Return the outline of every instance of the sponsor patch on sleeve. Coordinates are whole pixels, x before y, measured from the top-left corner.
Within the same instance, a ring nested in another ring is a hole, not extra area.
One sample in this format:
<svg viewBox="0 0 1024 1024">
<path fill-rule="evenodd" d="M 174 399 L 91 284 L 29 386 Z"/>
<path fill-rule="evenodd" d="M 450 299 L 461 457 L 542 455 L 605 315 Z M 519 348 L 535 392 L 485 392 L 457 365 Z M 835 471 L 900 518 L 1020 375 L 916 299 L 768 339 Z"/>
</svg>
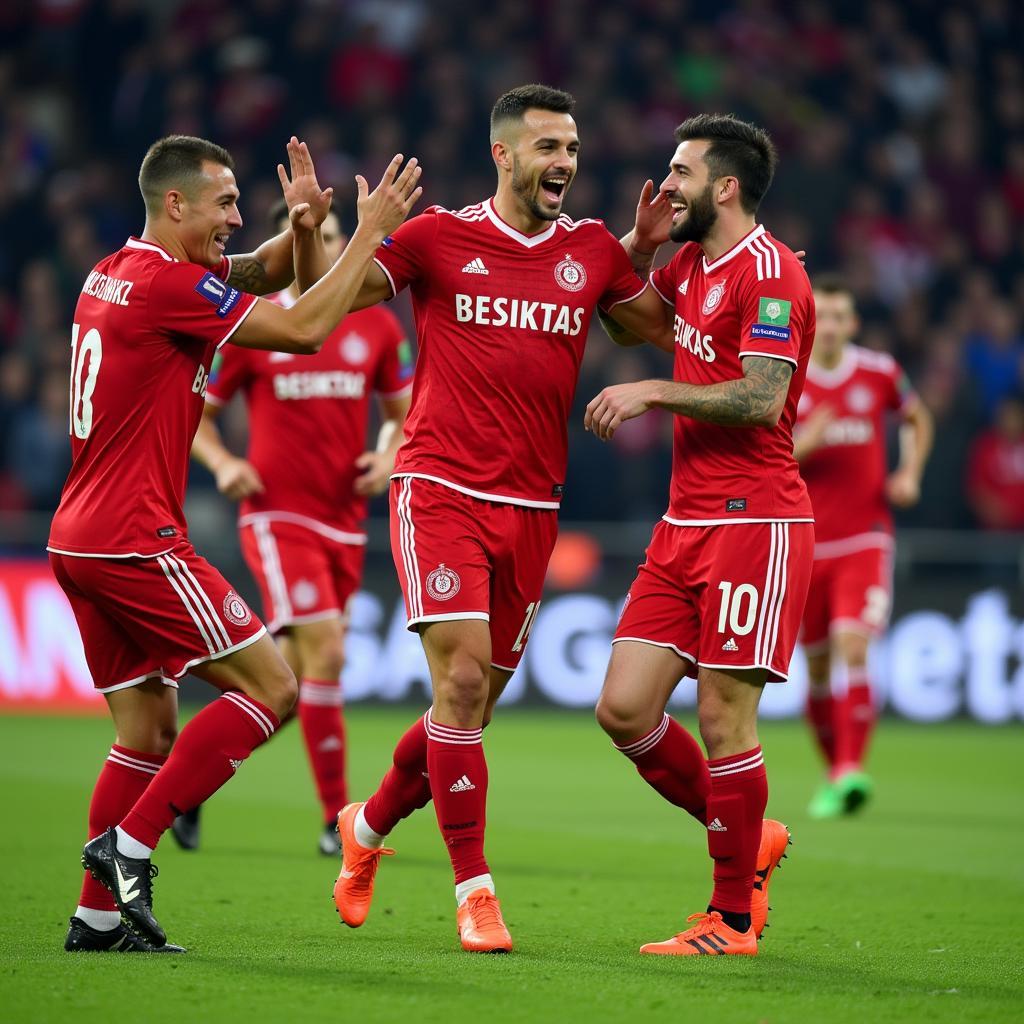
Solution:
<svg viewBox="0 0 1024 1024">
<path fill-rule="evenodd" d="M 397 352 L 399 364 L 399 376 L 403 380 L 413 375 L 414 369 L 414 362 L 411 345 L 408 339 L 403 339 L 397 347 Z"/>
<path fill-rule="evenodd" d="M 764 338 L 779 341 L 788 341 L 791 336 L 790 322 L 791 312 L 791 301 L 769 297 L 760 297 L 757 321 L 752 327 L 750 333 L 751 337 Z"/>
<path fill-rule="evenodd" d="M 779 341 L 788 341 L 791 336 L 791 331 L 789 327 L 777 327 L 758 323 L 752 326 L 750 332 L 751 337 L 760 338 L 764 338 Z"/>
<path fill-rule="evenodd" d="M 233 288 L 212 273 L 207 272 L 195 286 L 195 291 L 212 304 L 217 307 L 216 312 L 219 317 L 224 318 L 237 305 L 241 297 L 241 292 Z"/>
</svg>

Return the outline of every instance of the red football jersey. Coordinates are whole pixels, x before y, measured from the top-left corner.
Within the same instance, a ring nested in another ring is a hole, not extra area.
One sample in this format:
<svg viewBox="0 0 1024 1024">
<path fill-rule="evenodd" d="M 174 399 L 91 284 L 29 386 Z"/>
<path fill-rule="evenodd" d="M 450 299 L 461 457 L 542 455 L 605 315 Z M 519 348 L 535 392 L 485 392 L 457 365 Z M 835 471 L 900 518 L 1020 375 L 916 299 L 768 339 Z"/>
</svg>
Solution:
<svg viewBox="0 0 1024 1024">
<path fill-rule="evenodd" d="M 355 459 L 365 451 L 371 393 L 396 398 L 412 389 L 413 355 L 399 320 L 387 309 L 371 308 L 348 314 L 315 355 L 298 355 L 228 346 L 216 355 L 206 401 L 221 406 L 242 388 L 249 411 L 249 442 L 247 456 L 262 478 L 266 490 L 243 500 L 240 507 L 240 525 L 262 520 L 288 521 L 309 527 L 342 542 L 363 543 L 362 527 L 367 501 L 354 493 Z M 283 293 L 273 298 L 281 304 L 290 305 L 290 297 Z"/>
<path fill-rule="evenodd" d="M 816 550 L 820 556 L 823 544 L 857 538 L 862 547 L 877 543 L 887 544 L 893 528 L 891 512 L 885 495 L 886 472 L 885 421 L 887 413 L 902 410 L 913 395 L 908 379 L 891 356 L 849 344 L 839 364 L 831 371 L 809 363 L 805 387 L 798 406 L 798 424 L 820 405 L 830 405 L 835 417 L 826 429 L 823 445 L 802 461 L 800 470 L 810 493 L 816 524 Z"/>
<path fill-rule="evenodd" d="M 651 286 L 675 311 L 675 380 L 707 386 L 743 376 L 742 357 L 756 355 L 792 362 L 794 369 L 785 406 L 776 427 L 734 427 L 718 425 L 683 416 L 674 417 L 674 449 L 669 511 L 665 518 L 675 524 L 690 525 L 812 519 L 811 505 L 792 452 L 792 428 L 815 332 L 815 315 L 811 287 L 803 268 L 791 251 L 758 226 L 730 251 L 709 264 L 699 244 L 685 243 L 666 266 L 652 273 Z"/>
<path fill-rule="evenodd" d="M 567 423 L 591 319 L 597 305 L 605 309 L 638 296 L 644 289 L 619 243 L 597 219 L 575 221 L 564 215 L 540 233 L 528 237 L 502 221 L 489 200 L 456 212 L 433 207 L 401 226 L 378 251 L 377 258 L 395 293 L 409 285 L 416 319 L 419 353 L 405 443 L 398 453 L 395 475 L 428 478 L 479 498 L 540 508 L 557 508 L 563 491 L 567 456 Z"/>
<path fill-rule="evenodd" d="M 76 307 L 72 332 L 70 427 L 73 462 L 51 529 L 48 549 L 64 554 L 116 557 L 151 557 L 169 551 L 187 531 L 182 507 L 186 486 L 191 443 L 201 417 L 211 363 L 217 347 L 227 341 L 258 300 L 225 284 L 231 264 L 226 257 L 215 274 L 196 264 L 179 262 L 157 245 L 131 237 L 122 249 L 101 261 L 87 277 Z"/>
</svg>

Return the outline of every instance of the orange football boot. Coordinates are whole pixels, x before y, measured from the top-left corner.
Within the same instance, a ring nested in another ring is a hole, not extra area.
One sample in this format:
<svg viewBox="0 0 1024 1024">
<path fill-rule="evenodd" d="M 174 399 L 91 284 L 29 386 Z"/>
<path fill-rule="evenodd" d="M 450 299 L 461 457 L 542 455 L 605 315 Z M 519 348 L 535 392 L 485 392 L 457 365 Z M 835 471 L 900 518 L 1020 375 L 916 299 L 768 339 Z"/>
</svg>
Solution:
<svg viewBox="0 0 1024 1024">
<path fill-rule="evenodd" d="M 339 814 L 337 828 L 341 843 L 342 867 L 333 891 L 336 908 L 344 924 L 354 928 L 362 925 L 368 914 L 373 895 L 374 881 L 381 856 L 392 856 L 395 851 L 387 847 L 371 848 L 361 845 L 356 838 L 354 830 L 355 818 L 363 803 L 357 802 L 346 805 Z"/>
<path fill-rule="evenodd" d="M 458 908 L 457 925 L 462 948 L 466 951 L 488 953 L 507 953 L 512 951 L 513 945 L 511 937 L 504 923 L 499 902 L 494 894 L 484 887 L 470 893 L 464 903 Z"/>
<path fill-rule="evenodd" d="M 768 910 L 768 885 L 773 873 L 787 855 L 786 850 L 792 842 L 791 835 L 787 827 L 780 822 L 772 819 L 764 819 L 756 865 L 755 877 L 751 902 L 751 923 L 755 936 L 760 939 L 767 922 Z"/>
<path fill-rule="evenodd" d="M 693 927 L 665 941 L 645 944 L 639 949 L 642 954 L 681 956 L 712 955 L 756 955 L 758 951 L 757 940 L 752 927 L 745 932 L 738 932 L 726 925 L 718 912 L 691 914 L 686 922 L 698 921 Z"/>
</svg>

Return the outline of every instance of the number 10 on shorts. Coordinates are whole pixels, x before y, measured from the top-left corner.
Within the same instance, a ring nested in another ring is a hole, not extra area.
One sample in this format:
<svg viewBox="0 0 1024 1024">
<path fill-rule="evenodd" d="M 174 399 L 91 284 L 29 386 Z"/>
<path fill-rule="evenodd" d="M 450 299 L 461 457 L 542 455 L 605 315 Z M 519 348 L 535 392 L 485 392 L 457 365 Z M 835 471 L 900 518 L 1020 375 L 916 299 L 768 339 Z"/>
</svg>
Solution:
<svg viewBox="0 0 1024 1024">
<path fill-rule="evenodd" d="M 723 581 L 718 584 L 721 596 L 718 624 L 718 632 L 723 634 L 728 630 L 731 634 L 743 636 L 751 632 L 755 624 L 759 599 L 758 591 L 752 584 L 746 583 L 734 587 L 733 582 Z"/>
</svg>

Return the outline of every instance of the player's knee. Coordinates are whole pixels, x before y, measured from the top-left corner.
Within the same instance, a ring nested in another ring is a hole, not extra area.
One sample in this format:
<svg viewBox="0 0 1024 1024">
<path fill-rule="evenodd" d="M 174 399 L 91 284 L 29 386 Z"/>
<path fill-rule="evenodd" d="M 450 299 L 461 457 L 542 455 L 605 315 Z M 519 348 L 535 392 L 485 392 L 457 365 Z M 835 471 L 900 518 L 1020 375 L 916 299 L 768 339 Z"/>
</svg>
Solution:
<svg viewBox="0 0 1024 1024">
<path fill-rule="evenodd" d="M 599 725 L 614 741 L 621 742 L 638 737 L 644 732 L 643 711 L 606 693 L 601 696 L 595 709 L 595 716 Z"/>
<path fill-rule="evenodd" d="M 283 721 L 292 711 L 298 698 L 298 684 L 292 671 L 282 659 L 279 664 L 268 670 L 256 688 L 257 692 L 250 695 L 265 704 Z"/>
<path fill-rule="evenodd" d="M 488 687 L 488 672 L 474 657 L 456 655 L 451 658 L 442 674 L 436 680 L 436 703 L 442 703 L 450 710 L 462 715 L 473 717 L 480 717 L 485 711 Z"/>
</svg>

